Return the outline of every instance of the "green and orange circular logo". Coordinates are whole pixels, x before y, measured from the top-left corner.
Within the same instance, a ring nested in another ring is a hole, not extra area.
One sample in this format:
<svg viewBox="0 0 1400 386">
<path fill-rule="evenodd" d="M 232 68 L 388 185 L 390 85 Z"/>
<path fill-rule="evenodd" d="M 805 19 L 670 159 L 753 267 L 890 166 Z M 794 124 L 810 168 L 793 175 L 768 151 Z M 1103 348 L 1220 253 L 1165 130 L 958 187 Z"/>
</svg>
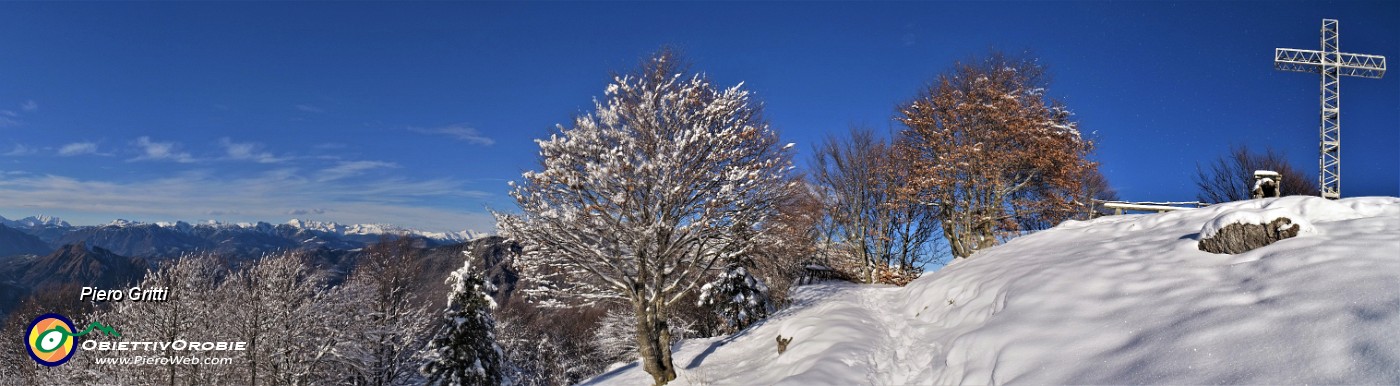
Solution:
<svg viewBox="0 0 1400 386">
<path fill-rule="evenodd" d="M 71 320 L 61 315 L 53 313 L 49 313 L 40 316 L 33 320 L 29 326 L 26 337 L 26 344 L 30 357 L 40 364 L 51 367 L 60 365 L 67 362 L 77 352 L 77 339 L 75 335 L 75 327 Z"/>
</svg>

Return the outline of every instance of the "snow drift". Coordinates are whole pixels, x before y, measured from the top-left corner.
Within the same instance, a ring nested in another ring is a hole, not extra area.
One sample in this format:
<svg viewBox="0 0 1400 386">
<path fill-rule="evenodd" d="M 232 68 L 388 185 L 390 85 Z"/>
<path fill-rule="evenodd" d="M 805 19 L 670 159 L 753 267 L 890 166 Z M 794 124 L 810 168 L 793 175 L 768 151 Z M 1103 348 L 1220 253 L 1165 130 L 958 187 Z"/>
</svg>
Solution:
<svg viewBox="0 0 1400 386">
<path fill-rule="evenodd" d="M 979 384 L 1030 383 L 1043 384 L 1400 384 L 1400 198 L 1366 197 L 1335 201 L 1297 196 L 1244 201 L 1161 214 L 1116 216 L 1066 224 L 1017 239 L 923 277 L 902 288 L 832 283 L 799 288 L 792 306 L 733 336 L 683 341 L 676 346 L 677 384 L 751 385 L 756 384 L 826 385 Z M 1309 232 L 1237 255 L 1216 255 L 1196 249 L 1201 232 L 1220 228 L 1222 217 L 1249 221 L 1281 213 L 1308 224 Z M 649 385 L 651 379 L 634 362 L 589 380 L 591 384 Z M 786 353 L 777 355 L 775 336 L 795 336 Z"/>
</svg>

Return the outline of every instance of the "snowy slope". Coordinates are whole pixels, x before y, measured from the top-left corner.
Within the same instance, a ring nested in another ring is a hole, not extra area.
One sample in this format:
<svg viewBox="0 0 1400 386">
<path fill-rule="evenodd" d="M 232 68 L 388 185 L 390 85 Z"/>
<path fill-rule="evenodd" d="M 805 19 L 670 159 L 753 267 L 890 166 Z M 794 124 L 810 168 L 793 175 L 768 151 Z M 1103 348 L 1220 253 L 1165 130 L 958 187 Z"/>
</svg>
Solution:
<svg viewBox="0 0 1400 386">
<path fill-rule="evenodd" d="M 681 376 L 674 384 L 758 385 L 973 384 L 1029 383 L 1034 384 L 1400 384 L 1400 199 L 1369 197 L 1329 201 L 1309 196 L 1232 203 L 1156 215 L 1112 216 L 1086 222 L 1069 222 L 1053 229 L 1026 236 L 920 278 L 904 288 L 831 284 L 802 287 L 793 306 L 735 336 L 680 342 L 675 358 Z M 1310 223 L 1310 232 L 1239 255 L 1217 255 L 1196 250 L 1197 237 L 1222 215 L 1246 219 L 1283 214 Z M 650 379 L 634 362 L 591 380 L 595 384 L 650 385 Z M 776 354 L 775 336 L 796 336 L 785 355 Z"/>
</svg>

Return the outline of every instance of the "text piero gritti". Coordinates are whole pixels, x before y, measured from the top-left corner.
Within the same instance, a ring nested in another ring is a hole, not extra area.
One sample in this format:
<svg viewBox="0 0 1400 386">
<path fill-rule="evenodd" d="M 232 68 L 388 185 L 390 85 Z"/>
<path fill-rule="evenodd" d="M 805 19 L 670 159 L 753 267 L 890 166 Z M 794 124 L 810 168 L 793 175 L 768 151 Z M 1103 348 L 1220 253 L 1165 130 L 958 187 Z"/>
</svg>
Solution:
<svg viewBox="0 0 1400 386">
<path fill-rule="evenodd" d="M 144 288 L 138 287 L 132 287 L 126 290 L 118 289 L 99 289 L 95 287 L 85 287 L 81 288 L 79 297 L 80 301 L 93 301 L 102 302 L 109 301 L 113 302 L 129 300 L 139 302 L 163 302 L 168 300 L 169 294 L 169 289 L 165 287 Z"/>
</svg>

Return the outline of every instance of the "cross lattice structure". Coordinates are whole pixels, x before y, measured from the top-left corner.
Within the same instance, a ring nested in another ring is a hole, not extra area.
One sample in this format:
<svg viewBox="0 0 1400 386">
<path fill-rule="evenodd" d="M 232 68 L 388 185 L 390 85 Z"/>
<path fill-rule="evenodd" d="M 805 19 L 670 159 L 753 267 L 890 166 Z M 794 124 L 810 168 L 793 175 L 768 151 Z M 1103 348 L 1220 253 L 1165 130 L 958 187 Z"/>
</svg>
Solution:
<svg viewBox="0 0 1400 386">
<path fill-rule="evenodd" d="M 1315 73 L 1321 74 L 1321 103 L 1319 185 L 1322 197 L 1332 199 L 1340 198 L 1340 118 L 1339 77 L 1348 76 L 1379 79 L 1383 76 L 1386 68 L 1384 56 L 1340 52 L 1338 44 L 1338 21 L 1334 19 L 1323 19 L 1321 33 L 1321 50 L 1308 50 L 1281 48 L 1275 50 L 1275 68 L 1279 70 Z"/>
</svg>

